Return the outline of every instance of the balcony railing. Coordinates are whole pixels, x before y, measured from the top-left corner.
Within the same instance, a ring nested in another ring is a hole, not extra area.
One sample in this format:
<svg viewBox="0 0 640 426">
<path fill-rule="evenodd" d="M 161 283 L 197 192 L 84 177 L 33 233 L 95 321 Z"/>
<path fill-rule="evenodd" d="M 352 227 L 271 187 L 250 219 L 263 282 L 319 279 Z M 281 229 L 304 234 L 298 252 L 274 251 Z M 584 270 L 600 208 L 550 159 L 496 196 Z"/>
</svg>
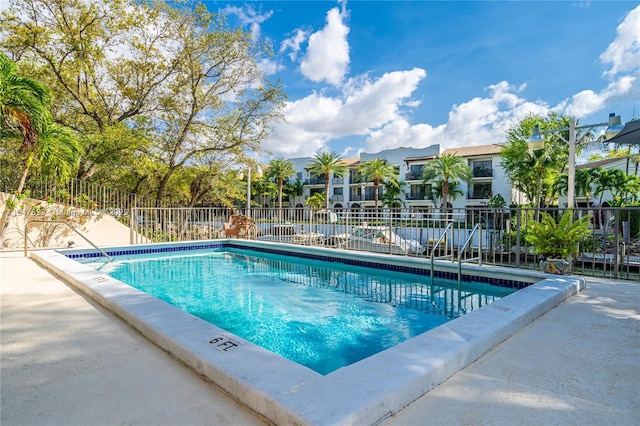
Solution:
<svg viewBox="0 0 640 426">
<path fill-rule="evenodd" d="M 489 192 L 476 192 L 472 193 L 467 193 L 467 199 L 487 199 L 487 200 L 491 198 L 491 193 Z"/>
<path fill-rule="evenodd" d="M 473 171 L 473 177 L 479 178 L 482 177 L 493 177 L 493 169 L 489 168 L 474 168 Z"/>
<path fill-rule="evenodd" d="M 408 200 L 433 200 L 433 196 L 427 194 L 419 193 L 409 193 L 405 195 L 405 199 Z"/>
<path fill-rule="evenodd" d="M 323 176 L 322 178 L 310 178 L 305 180 L 304 184 L 307 185 L 323 185 L 325 184 L 325 180 Z"/>
<path fill-rule="evenodd" d="M 406 173 L 405 174 L 405 180 L 419 180 L 420 178 L 420 176 L 412 172 L 408 172 Z"/>
</svg>

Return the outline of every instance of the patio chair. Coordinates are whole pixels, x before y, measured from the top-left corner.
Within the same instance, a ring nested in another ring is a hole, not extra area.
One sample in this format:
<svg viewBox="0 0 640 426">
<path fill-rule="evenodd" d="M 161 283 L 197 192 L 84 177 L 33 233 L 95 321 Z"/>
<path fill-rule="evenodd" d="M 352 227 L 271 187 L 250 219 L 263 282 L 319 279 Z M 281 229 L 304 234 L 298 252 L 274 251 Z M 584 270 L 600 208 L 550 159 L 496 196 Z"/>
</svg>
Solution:
<svg viewBox="0 0 640 426">
<path fill-rule="evenodd" d="M 228 221 L 223 224 L 224 233 L 226 238 L 239 238 L 240 234 L 241 228 L 236 225 L 236 219 L 240 216 L 236 215 L 231 215 Z"/>
</svg>

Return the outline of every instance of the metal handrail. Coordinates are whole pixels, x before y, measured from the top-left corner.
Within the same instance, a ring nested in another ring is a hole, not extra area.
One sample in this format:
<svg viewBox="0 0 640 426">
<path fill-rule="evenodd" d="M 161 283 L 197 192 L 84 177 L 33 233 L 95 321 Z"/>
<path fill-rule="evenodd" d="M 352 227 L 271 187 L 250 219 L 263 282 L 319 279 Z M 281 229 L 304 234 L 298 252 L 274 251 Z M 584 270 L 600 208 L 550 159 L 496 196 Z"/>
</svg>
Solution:
<svg viewBox="0 0 640 426">
<path fill-rule="evenodd" d="M 452 226 L 451 222 L 447 224 L 447 225 L 436 242 L 435 242 L 431 252 L 430 258 L 431 264 L 430 274 L 431 278 L 431 284 L 434 285 L 434 260 L 439 259 L 452 258 L 454 257 L 453 252 L 449 255 L 446 255 L 435 257 L 435 252 L 439 245 L 443 240 L 445 238 L 446 234 Z M 446 240 L 445 243 L 446 245 Z"/>
<path fill-rule="evenodd" d="M 108 258 L 110 262 L 112 260 L 111 256 L 110 256 L 91 241 L 78 230 L 68 223 L 64 221 L 54 220 L 31 220 L 25 223 L 25 228 L 24 233 L 25 237 L 24 250 L 24 256 L 27 257 L 28 247 L 28 240 L 27 236 L 28 226 L 33 223 L 54 223 L 63 224 L 67 226 L 76 233 L 82 238 L 90 244 L 104 256 Z"/>
<path fill-rule="evenodd" d="M 479 265 L 482 265 L 482 230 L 480 222 L 475 225 L 466 241 L 458 253 L 458 288 L 462 287 L 461 286 L 462 266 L 462 262 L 468 262 L 476 260 L 479 260 Z M 466 259 L 462 259 L 462 256 L 467 247 L 472 240 L 474 235 L 476 231 L 479 231 L 479 256 L 474 257 Z"/>
</svg>

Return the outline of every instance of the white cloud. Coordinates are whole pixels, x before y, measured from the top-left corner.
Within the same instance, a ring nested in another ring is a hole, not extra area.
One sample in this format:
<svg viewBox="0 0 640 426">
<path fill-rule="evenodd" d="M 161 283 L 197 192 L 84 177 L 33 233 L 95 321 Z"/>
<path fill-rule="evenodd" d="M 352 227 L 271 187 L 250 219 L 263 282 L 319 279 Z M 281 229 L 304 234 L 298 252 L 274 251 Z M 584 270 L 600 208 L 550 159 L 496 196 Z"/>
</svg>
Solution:
<svg viewBox="0 0 640 426">
<path fill-rule="evenodd" d="M 399 118 L 378 130 L 371 132 L 365 143 L 365 151 L 374 153 L 383 150 L 404 147 L 420 148 L 427 147 L 435 143 L 442 138 L 445 129 L 445 125 L 434 127 L 428 124 L 423 124 L 411 125 L 405 118 Z"/>
<path fill-rule="evenodd" d="M 503 142 L 506 129 L 513 123 L 531 114 L 546 114 L 549 110 L 548 106 L 540 103 L 532 103 L 519 96 L 526 86 L 515 87 L 504 81 L 488 88 L 490 95 L 486 97 L 477 97 L 459 105 L 454 105 L 449 114 L 449 121 L 445 124 L 435 127 L 426 123 L 411 125 L 404 119 L 397 120 L 377 131 L 372 132 L 366 142 L 366 152 L 375 152 L 380 150 L 408 146 L 418 148 L 438 144 L 443 149 L 454 147 L 471 146 Z"/>
<path fill-rule="evenodd" d="M 611 68 L 603 73 L 607 76 L 613 77 L 621 73 L 628 72 L 632 72 L 637 73 L 640 66 L 640 5 L 628 14 L 624 20 L 617 28 L 617 37 L 600 56 L 601 63 L 610 64 Z"/>
<path fill-rule="evenodd" d="M 296 61 L 297 55 L 301 48 L 301 44 L 307 40 L 309 33 L 301 29 L 297 29 L 295 33 L 292 37 L 285 39 L 281 44 L 280 53 L 283 53 L 290 49 L 288 56 L 292 61 Z"/>
<path fill-rule="evenodd" d="M 276 135 L 264 143 L 265 148 L 276 154 L 287 155 L 294 151 L 297 157 L 311 155 L 332 139 L 356 135 L 364 136 L 391 123 L 402 119 L 403 113 L 401 107 L 416 104 L 410 97 L 417 87 L 419 82 L 426 77 L 426 72 L 418 67 L 412 70 L 388 73 L 374 81 L 364 76 L 347 81 L 340 97 L 329 97 L 319 93 L 314 93 L 302 99 L 288 104 L 285 112 L 286 122 L 276 128 Z M 282 139 L 283 135 L 287 135 L 287 139 Z"/>
<path fill-rule="evenodd" d="M 262 14 L 255 10 L 255 8 L 251 6 L 241 7 L 227 6 L 219 11 L 221 14 L 230 15 L 236 15 L 240 21 L 242 25 L 247 25 L 249 26 L 254 40 L 259 40 L 261 32 L 260 25 L 272 16 L 273 11 Z"/>
<path fill-rule="evenodd" d="M 602 75 L 610 79 L 603 90 L 585 89 L 552 106 L 543 100 L 527 100 L 525 96 L 526 84 L 514 85 L 504 80 L 486 88 L 488 94 L 451 106 L 447 123 L 436 126 L 426 123 L 411 123 L 411 111 L 421 103 L 414 98 L 419 84 L 428 74 L 418 67 L 411 70 L 389 72 L 375 79 L 368 75 L 353 76 L 345 81 L 349 59 L 349 47 L 346 40 L 348 30 L 343 23 L 343 17 L 336 8 L 329 11 L 325 28 L 311 35 L 306 55 L 300 68 L 307 78 L 317 82 L 325 82 L 341 89 L 341 94 L 332 97 L 322 90 L 288 104 L 285 123 L 278 127 L 276 135 L 264 143 L 274 154 L 290 158 L 308 156 L 320 150 L 328 149 L 330 143 L 344 138 L 361 139 L 360 145 L 349 140 L 350 145 L 340 149 L 343 156 L 353 156 L 362 151 L 373 152 L 400 147 L 425 147 L 439 143 L 442 149 L 504 142 L 506 129 L 532 114 L 543 116 L 552 111 L 582 119 L 620 101 L 638 102 L 633 98 L 640 90 L 640 6 L 630 12 L 618 28 L 617 37 L 600 57 L 601 62 L 610 68 Z M 282 45 L 281 50 L 290 49 L 294 59 L 307 34 L 299 33 Z"/>
<path fill-rule="evenodd" d="M 570 101 L 563 102 L 557 109 L 562 112 L 574 117 L 582 117 L 598 111 L 604 108 L 614 100 L 619 100 L 631 96 L 638 91 L 637 83 L 639 78 L 631 76 L 624 76 L 615 81 L 611 82 L 606 88 L 597 93 L 592 90 L 585 90 L 578 93 L 572 97 Z"/>
<path fill-rule="evenodd" d="M 349 60 L 349 45 L 347 41 L 347 36 L 349 32 L 349 28 L 342 22 L 347 19 L 347 14 L 343 8 L 342 12 L 337 8 L 333 8 L 327 12 L 326 23 L 325 27 L 321 30 L 310 35 L 306 53 L 300 65 L 300 70 L 303 75 L 310 80 L 316 82 L 325 82 L 332 85 L 337 86 L 343 81 L 344 76 L 348 70 Z"/>
</svg>

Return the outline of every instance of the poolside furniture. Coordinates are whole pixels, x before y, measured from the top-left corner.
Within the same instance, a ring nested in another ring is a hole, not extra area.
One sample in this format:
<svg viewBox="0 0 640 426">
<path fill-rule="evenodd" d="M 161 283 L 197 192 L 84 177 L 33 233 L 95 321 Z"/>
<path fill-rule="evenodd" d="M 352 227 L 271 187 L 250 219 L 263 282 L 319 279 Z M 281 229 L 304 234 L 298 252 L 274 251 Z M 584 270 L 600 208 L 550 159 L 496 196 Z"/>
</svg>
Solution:
<svg viewBox="0 0 640 426">
<path fill-rule="evenodd" d="M 231 215 L 228 221 L 223 224 L 224 233 L 226 238 L 239 238 L 241 229 L 238 225 L 238 220 L 240 217 L 240 215 Z"/>
<path fill-rule="evenodd" d="M 240 238 L 255 239 L 257 236 L 257 229 L 255 225 L 255 221 L 251 218 L 243 215 L 231 215 L 228 221 L 223 224 L 224 233 L 226 238 Z"/>
</svg>

